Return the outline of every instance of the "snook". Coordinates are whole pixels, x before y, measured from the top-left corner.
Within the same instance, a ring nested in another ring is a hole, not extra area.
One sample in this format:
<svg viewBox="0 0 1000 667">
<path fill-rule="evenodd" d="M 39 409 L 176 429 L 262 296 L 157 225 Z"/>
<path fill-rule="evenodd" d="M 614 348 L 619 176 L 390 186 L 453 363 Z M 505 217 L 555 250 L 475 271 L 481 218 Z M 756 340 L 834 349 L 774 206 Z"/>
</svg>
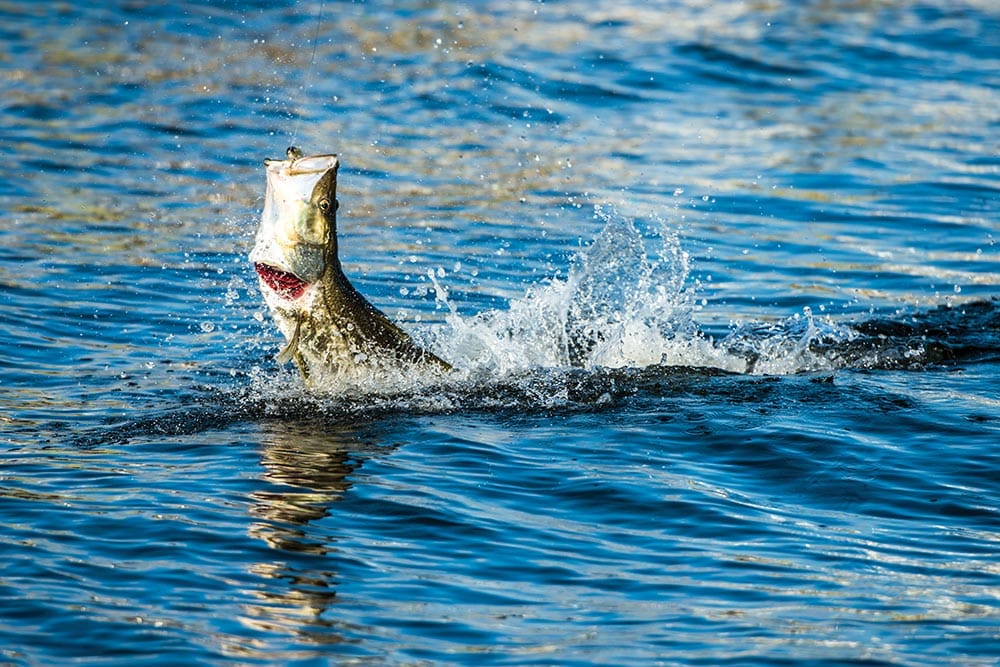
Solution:
<svg viewBox="0 0 1000 667">
<path fill-rule="evenodd" d="M 449 364 L 422 348 L 359 293 L 344 275 L 339 258 L 336 225 L 336 192 L 338 161 L 335 155 L 304 156 L 294 147 L 288 149 L 286 160 L 265 159 L 267 183 L 263 214 L 250 259 L 255 265 L 264 297 L 278 326 L 289 342 L 278 356 L 279 361 L 294 361 L 309 385 L 318 379 L 365 377 L 386 372 L 405 372 L 417 366 L 427 366 L 439 370 L 449 370 Z"/>
</svg>

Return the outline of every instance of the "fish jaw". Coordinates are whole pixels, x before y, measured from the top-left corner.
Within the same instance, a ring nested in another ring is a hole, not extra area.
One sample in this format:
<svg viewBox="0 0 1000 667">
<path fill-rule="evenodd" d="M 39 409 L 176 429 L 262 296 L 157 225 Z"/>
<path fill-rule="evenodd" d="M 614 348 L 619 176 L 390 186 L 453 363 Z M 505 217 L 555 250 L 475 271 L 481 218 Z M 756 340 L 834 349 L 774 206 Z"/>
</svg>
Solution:
<svg viewBox="0 0 1000 667">
<path fill-rule="evenodd" d="M 281 298 L 290 301 L 294 301 L 302 297 L 310 284 L 293 273 L 279 269 L 275 266 L 261 262 L 255 262 L 254 266 L 262 286 L 269 289 Z"/>
</svg>

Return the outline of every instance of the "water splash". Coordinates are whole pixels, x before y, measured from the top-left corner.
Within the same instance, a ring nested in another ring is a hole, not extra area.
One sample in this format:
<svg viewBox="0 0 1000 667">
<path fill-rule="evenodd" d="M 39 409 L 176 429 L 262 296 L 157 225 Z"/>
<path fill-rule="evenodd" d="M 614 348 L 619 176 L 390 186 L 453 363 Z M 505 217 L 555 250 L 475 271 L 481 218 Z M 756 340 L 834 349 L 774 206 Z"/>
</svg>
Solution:
<svg viewBox="0 0 1000 667">
<path fill-rule="evenodd" d="M 718 345 L 720 350 L 743 363 L 742 373 L 765 375 L 789 375 L 798 373 L 836 370 L 842 366 L 842 361 L 836 353 L 837 349 L 859 338 L 858 333 L 849 327 L 839 324 L 828 318 L 818 318 L 807 307 L 802 314 L 796 314 L 777 323 L 751 323 L 738 325 Z"/>
<path fill-rule="evenodd" d="M 661 217 L 631 218 L 609 207 L 597 207 L 594 214 L 604 223 L 600 234 L 572 262 L 568 275 L 533 286 L 506 307 L 464 317 L 452 302 L 441 271 L 427 273 L 438 300 L 447 312 L 444 324 L 414 332 L 419 342 L 451 362 L 457 371 L 446 375 L 385 371 L 329 383 L 307 391 L 293 370 L 255 367 L 248 398 L 273 406 L 306 405 L 305 412 L 323 409 L 352 414 L 403 410 L 413 413 L 437 413 L 474 408 L 500 409 L 529 407 L 543 410 L 607 405 L 649 383 L 657 384 L 679 373 L 777 375 L 836 371 L 845 368 L 918 368 L 955 359 L 955 339 L 962 327 L 944 329 L 938 341 L 932 323 L 919 328 L 900 319 L 836 322 L 828 316 L 817 317 L 807 308 L 781 321 L 740 324 L 718 341 L 705 334 L 696 321 L 695 292 L 688 284 L 691 262 L 677 230 Z M 996 332 L 997 304 L 990 302 L 982 306 L 987 314 L 986 328 Z M 951 316 L 948 308 L 925 315 L 931 320 Z M 986 345 L 968 346 L 971 350 L 995 349 L 996 335 Z"/>
<path fill-rule="evenodd" d="M 436 293 L 449 310 L 445 330 L 437 333 L 434 343 L 456 366 L 472 373 L 506 376 L 541 369 L 643 368 L 656 365 L 700 365 L 742 371 L 742 364 L 720 350 L 704 337 L 693 318 L 693 295 L 685 285 L 690 268 L 689 254 L 682 249 L 678 233 L 659 217 L 639 222 L 608 207 L 598 207 L 595 214 L 605 223 L 599 237 L 576 258 L 567 277 L 528 289 L 522 298 L 512 301 L 506 310 L 492 310 L 464 318 L 448 299 L 447 289 L 431 274 Z"/>
</svg>

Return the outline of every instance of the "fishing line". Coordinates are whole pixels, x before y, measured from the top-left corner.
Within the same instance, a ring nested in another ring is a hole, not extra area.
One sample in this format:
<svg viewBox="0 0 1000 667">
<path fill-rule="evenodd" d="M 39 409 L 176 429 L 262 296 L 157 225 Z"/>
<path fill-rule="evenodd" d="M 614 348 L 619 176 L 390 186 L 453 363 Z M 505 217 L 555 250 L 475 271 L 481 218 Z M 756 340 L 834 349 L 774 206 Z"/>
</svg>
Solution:
<svg viewBox="0 0 1000 667">
<path fill-rule="evenodd" d="M 301 89 L 304 94 L 310 89 L 310 80 L 316 57 L 319 33 L 325 4 L 324 0 L 320 0 L 313 33 L 311 55 L 303 80 L 304 84 Z M 297 145 L 297 137 L 299 128 L 301 124 L 302 115 L 298 114 L 293 125 L 293 129 L 291 136 L 290 145 L 293 146 Z"/>
</svg>

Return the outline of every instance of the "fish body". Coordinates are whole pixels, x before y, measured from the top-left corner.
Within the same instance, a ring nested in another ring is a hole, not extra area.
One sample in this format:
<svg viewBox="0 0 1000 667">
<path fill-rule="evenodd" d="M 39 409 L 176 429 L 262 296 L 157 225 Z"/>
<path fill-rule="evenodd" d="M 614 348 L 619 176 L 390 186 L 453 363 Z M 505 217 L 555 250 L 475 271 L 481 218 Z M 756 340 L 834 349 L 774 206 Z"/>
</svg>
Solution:
<svg viewBox="0 0 1000 667">
<path fill-rule="evenodd" d="M 294 361 L 308 383 L 314 384 L 317 379 L 364 377 L 386 372 L 402 372 L 420 366 L 441 370 L 451 369 L 449 364 L 416 344 L 411 337 L 368 301 L 350 282 L 344 273 L 339 259 L 336 223 L 337 202 L 336 195 L 338 160 L 334 154 L 305 156 L 296 148 L 288 148 L 286 160 L 264 160 L 267 179 L 264 207 L 254 246 L 250 256 L 258 275 L 262 293 L 276 323 L 288 342 L 277 358 L 281 361 Z"/>
</svg>

